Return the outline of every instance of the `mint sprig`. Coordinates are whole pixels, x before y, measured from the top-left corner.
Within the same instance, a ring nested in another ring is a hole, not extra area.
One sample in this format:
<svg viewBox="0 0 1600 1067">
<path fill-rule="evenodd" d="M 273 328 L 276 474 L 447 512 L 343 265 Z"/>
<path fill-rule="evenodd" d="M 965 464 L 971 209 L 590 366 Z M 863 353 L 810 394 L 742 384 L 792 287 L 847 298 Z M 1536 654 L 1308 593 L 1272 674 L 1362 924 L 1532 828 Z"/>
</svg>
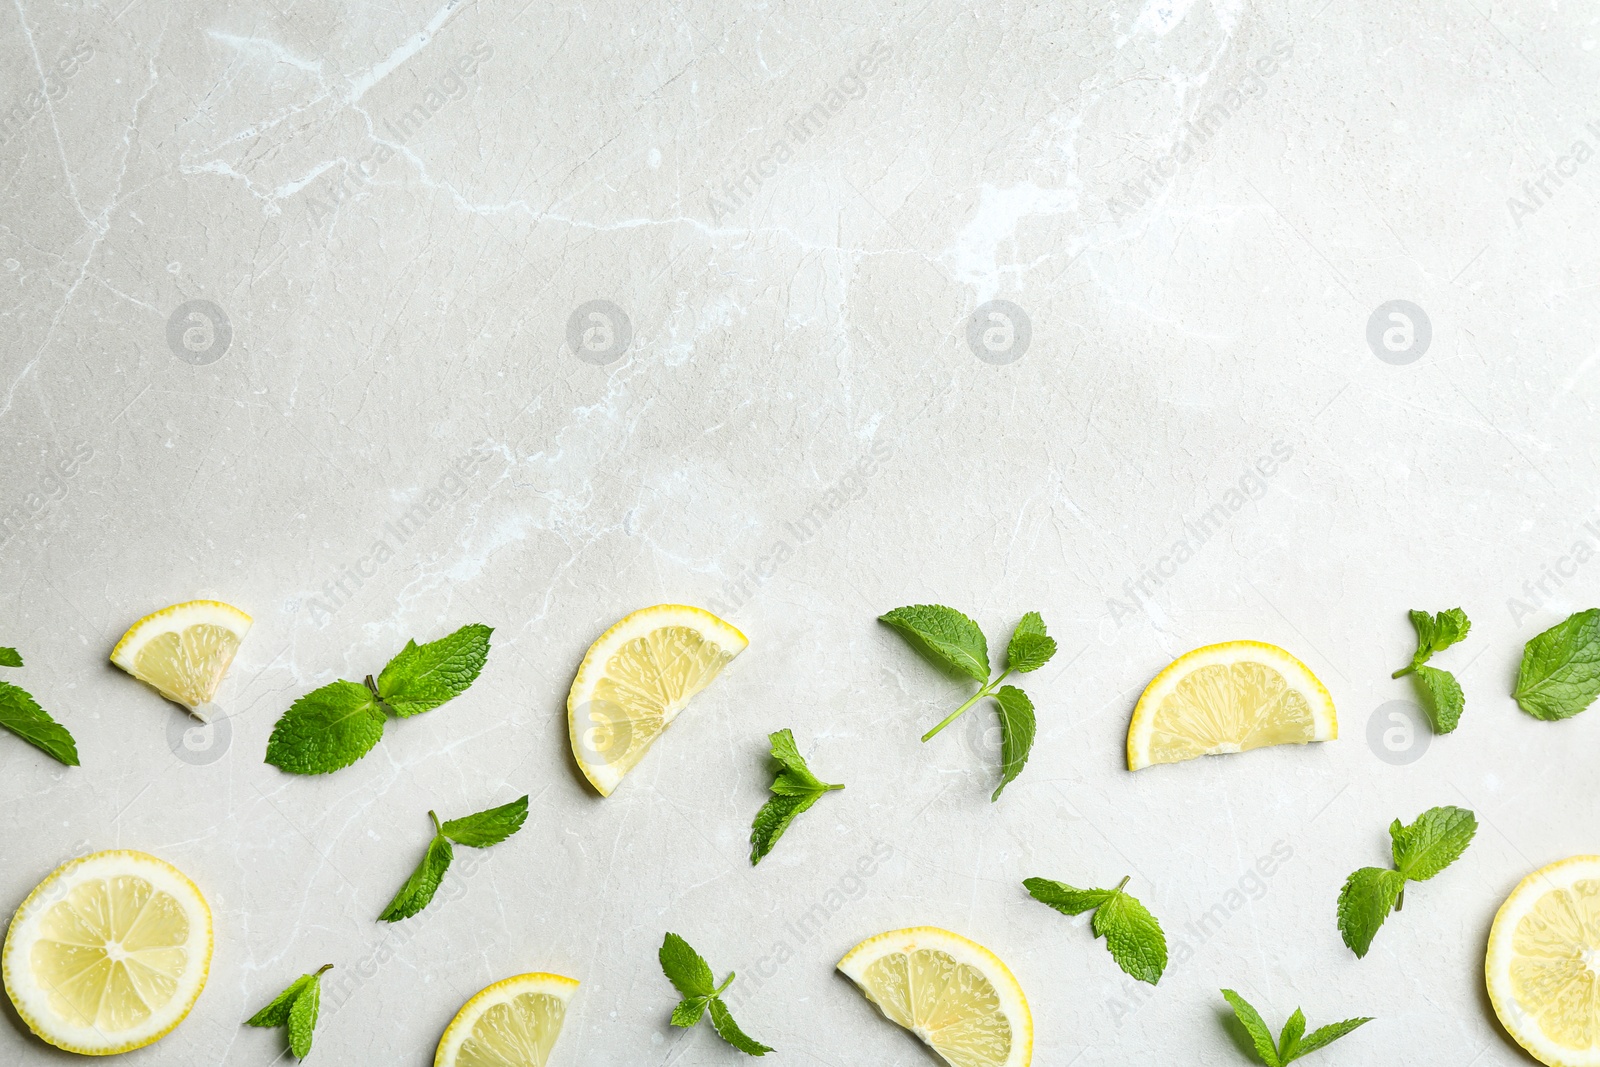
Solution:
<svg viewBox="0 0 1600 1067">
<path fill-rule="evenodd" d="M 1366 955 L 1377 932 L 1391 911 L 1403 907 L 1406 882 L 1430 880 L 1459 858 L 1472 841 L 1478 826 L 1473 812 L 1451 805 L 1426 810 L 1408 827 L 1395 819 L 1390 828 L 1393 868 L 1364 867 L 1350 874 L 1341 890 L 1338 902 L 1338 923 L 1344 943 L 1360 958 Z"/>
<path fill-rule="evenodd" d="M 1409 674 L 1414 675 L 1426 700 L 1431 723 L 1436 733 L 1445 734 L 1455 730 L 1464 709 L 1464 694 L 1455 677 L 1447 671 L 1426 665 L 1433 654 L 1463 640 L 1471 629 L 1470 621 L 1461 608 L 1452 608 L 1434 615 L 1414 609 L 1408 613 L 1417 635 L 1417 647 L 1410 664 L 1392 673 L 1394 679 Z"/>
<path fill-rule="evenodd" d="M 981 683 L 980 690 L 921 737 L 926 743 L 985 697 L 995 698 L 1002 730 L 1002 779 L 990 798 L 996 802 L 1007 785 L 1019 775 L 1027 761 L 1036 732 L 1035 708 L 1026 693 L 1014 686 L 1002 684 L 1011 674 L 1033 672 L 1050 660 L 1058 649 L 1055 640 L 1049 636 L 1038 612 L 1028 612 L 1017 625 L 1008 644 L 1006 669 L 997 677 L 992 677 L 987 641 L 977 623 L 960 611 L 940 605 L 915 605 L 898 608 L 880 616 L 880 620 L 898 631 L 916 651 L 943 670 Z"/>
<path fill-rule="evenodd" d="M 80 762 L 74 738 L 68 730 L 42 709 L 30 693 L 10 683 L 0 682 L 0 726 L 67 766 L 79 766 Z M 18 668 L 23 666 L 22 656 L 15 648 L 0 647 L 0 666 Z"/>
<path fill-rule="evenodd" d="M 286 1026 L 290 1050 L 297 1059 L 304 1059 L 311 1049 L 314 1029 L 320 1009 L 320 976 L 333 967 L 328 963 L 315 972 L 303 975 L 292 983 L 270 1003 L 246 1021 L 245 1025 L 256 1027 Z"/>
<path fill-rule="evenodd" d="M 388 713 L 402 719 L 437 707 L 465 691 L 475 680 L 486 662 L 492 629 L 482 624 L 469 624 L 442 639 L 419 646 L 413 640 L 383 668 L 376 682 L 369 674 L 363 685 L 339 679 L 297 699 L 274 726 L 264 761 L 296 775 L 326 773 L 346 767 L 365 756 L 381 739 Z"/>
<path fill-rule="evenodd" d="M 1123 890 L 1130 879 L 1126 877 L 1113 889 L 1079 889 L 1060 882 L 1041 878 L 1027 878 L 1023 884 L 1033 898 L 1066 915 L 1077 915 L 1093 909 L 1092 929 L 1097 938 L 1104 937 L 1111 955 L 1120 968 L 1131 977 L 1153 985 L 1157 984 L 1168 961 L 1167 943 L 1159 922 L 1138 900 Z"/>
<path fill-rule="evenodd" d="M 759 811 L 753 823 L 750 838 L 752 848 L 750 858 L 753 866 L 766 856 L 794 819 L 805 811 L 827 792 L 842 789 L 844 785 L 824 783 L 812 773 L 798 750 L 791 730 L 786 728 L 769 734 L 772 763 L 775 769 L 774 779 L 769 788 L 773 795 Z"/>
<path fill-rule="evenodd" d="M 1575 614 L 1526 643 L 1513 696 L 1524 711 L 1538 719 L 1552 721 L 1569 718 L 1585 710 L 1600 694 L 1600 609 L 1590 609 Z"/>
<path fill-rule="evenodd" d="M 421 861 L 379 916 L 380 921 L 397 922 L 415 915 L 427 907 L 436 893 L 454 858 L 453 842 L 474 848 L 485 848 L 502 842 L 521 828 L 528 814 L 529 797 L 525 795 L 514 802 L 442 823 L 431 809 L 428 814 L 434 825 L 435 833 Z"/>
<path fill-rule="evenodd" d="M 715 985 L 713 973 L 705 960 L 679 935 L 668 932 L 658 953 L 658 958 L 664 974 L 683 997 L 671 1015 L 671 1025 L 692 1029 L 709 1009 L 714 1029 L 724 1041 L 748 1055 L 760 1057 L 775 1050 L 743 1034 L 720 995 L 734 982 L 735 974 L 731 971 L 720 985 Z"/>
<path fill-rule="evenodd" d="M 1319 1028 L 1309 1035 L 1305 1034 L 1306 1021 L 1302 1011 L 1298 1008 L 1285 1024 L 1279 1038 L 1275 1041 L 1260 1014 L 1234 990 L 1223 989 L 1222 994 L 1234 1011 L 1235 1016 L 1250 1036 L 1258 1056 L 1267 1067 L 1282 1067 L 1295 1060 L 1323 1048 L 1368 1022 L 1372 1021 L 1370 1017 L 1353 1018 Z"/>
</svg>

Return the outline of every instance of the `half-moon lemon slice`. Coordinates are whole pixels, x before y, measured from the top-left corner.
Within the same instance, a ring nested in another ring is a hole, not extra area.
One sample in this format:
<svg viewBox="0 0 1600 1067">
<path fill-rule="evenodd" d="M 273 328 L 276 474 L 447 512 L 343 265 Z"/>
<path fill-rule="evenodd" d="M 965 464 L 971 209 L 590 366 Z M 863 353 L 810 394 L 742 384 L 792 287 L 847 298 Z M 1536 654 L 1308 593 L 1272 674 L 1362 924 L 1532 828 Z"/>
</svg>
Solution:
<svg viewBox="0 0 1600 1067">
<path fill-rule="evenodd" d="M 548 973 L 529 973 L 505 979 L 481 990 L 463 1006 L 447 1028 L 436 1051 L 435 1067 L 545 1067 L 562 1027 L 568 1003 L 579 985 L 576 980 Z"/>
<path fill-rule="evenodd" d="M 111 662 L 136 678 L 156 688 L 164 697 L 184 706 L 203 720 L 208 716 L 198 709 L 211 701 L 253 620 L 241 610 L 219 601 L 199 600 L 172 605 L 138 620 L 123 636 L 110 654 Z"/>
</svg>

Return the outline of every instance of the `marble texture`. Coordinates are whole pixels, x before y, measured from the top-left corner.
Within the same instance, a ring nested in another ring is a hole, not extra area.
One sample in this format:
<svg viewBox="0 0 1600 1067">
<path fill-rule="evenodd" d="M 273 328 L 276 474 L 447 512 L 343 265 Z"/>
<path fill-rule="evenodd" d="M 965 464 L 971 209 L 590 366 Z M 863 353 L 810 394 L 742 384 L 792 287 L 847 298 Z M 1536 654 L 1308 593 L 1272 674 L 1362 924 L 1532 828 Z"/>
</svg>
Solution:
<svg viewBox="0 0 1600 1067">
<path fill-rule="evenodd" d="M 743 1063 L 707 1029 L 676 1032 L 654 951 L 669 928 L 739 977 L 739 1020 L 785 1064 L 922 1066 L 932 1058 L 873 1011 L 831 965 L 860 938 L 902 925 L 946 925 L 994 948 L 1031 994 L 1040 1067 L 1247 1062 L 1221 1022 L 1220 985 L 1239 989 L 1272 1019 L 1378 1017 L 1317 1062 L 1505 1066 L 1529 1062 L 1497 1027 L 1481 985 L 1482 949 L 1495 908 L 1531 868 L 1596 847 L 1592 759 L 1600 713 L 1536 723 L 1508 698 L 1523 641 L 1600 596 L 1596 458 L 1600 14 L 1575 2 L 1131 0 L 1089 6 L 1035 3 L 390 3 L 13 0 L 0 8 L 0 601 L 24 686 L 76 734 L 84 766 L 67 770 L 0 734 L 0 912 L 73 853 L 116 846 L 153 851 L 191 874 L 212 901 L 219 939 L 209 987 L 181 1029 L 128 1064 L 288 1063 L 281 1034 L 239 1024 L 297 974 L 333 962 L 313 1063 L 423 1066 L 456 1007 L 491 980 L 542 968 L 582 980 L 553 1062 L 568 1067 Z M 568 757 L 563 697 L 588 642 L 626 611 L 669 600 L 719 609 L 753 640 L 610 800 L 596 798 Z M 1143 683 L 1187 648 L 1240 636 L 1284 644 L 1328 682 L 1343 718 L 1338 742 L 1126 773 L 1123 733 Z M 293 778 L 261 763 L 271 725 L 296 696 L 473 620 L 496 628 L 488 668 L 467 696 L 395 727 L 367 760 L 328 777 Z M 1024 610 L 1040 610 L 1063 650 L 1027 683 L 1041 717 L 1032 763 L 997 805 L 994 718 L 983 708 L 927 746 L 917 737 L 968 691 L 925 667 L 874 616 L 925 600 L 964 608 L 999 642 Z M 209 735 L 105 661 L 123 628 L 151 609 L 195 596 L 229 600 L 257 621 L 218 699 L 228 717 Z M 1463 862 L 1413 893 L 1361 962 L 1339 943 L 1333 905 L 1345 873 L 1386 859 L 1388 821 L 1446 802 L 1476 809 L 1483 827 Z M 1086 929 L 1026 899 L 1024 876 L 1111 885 L 1124 876 L 1188 951 L 1154 990 L 1127 982 Z M 1413 648 L 1405 610 L 1459 605 L 1474 618 L 1471 639 L 1441 656 L 1469 696 L 1459 731 L 1397 754 L 1381 740 L 1415 694 L 1389 674 Z M 533 813 L 516 839 L 462 863 L 432 909 L 392 929 L 373 920 L 426 846 L 428 808 L 459 815 L 526 793 Z M 765 794 L 764 734 L 788 725 L 822 777 L 841 782 L 752 870 L 745 838 Z M 0 1063 L 64 1064 L 3 1007 Z"/>
</svg>

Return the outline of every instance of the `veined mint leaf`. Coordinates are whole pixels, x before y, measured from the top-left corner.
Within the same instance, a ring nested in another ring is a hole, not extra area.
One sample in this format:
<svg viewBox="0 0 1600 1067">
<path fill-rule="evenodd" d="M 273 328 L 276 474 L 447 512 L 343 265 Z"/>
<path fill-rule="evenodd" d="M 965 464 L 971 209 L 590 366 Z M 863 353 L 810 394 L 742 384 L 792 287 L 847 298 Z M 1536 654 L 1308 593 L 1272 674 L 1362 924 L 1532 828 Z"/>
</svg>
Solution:
<svg viewBox="0 0 1600 1067">
<path fill-rule="evenodd" d="M 1527 642 L 1513 695 L 1523 710 L 1537 718 L 1548 721 L 1569 718 L 1586 709 L 1600 694 L 1600 609 L 1591 609 L 1575 614 Z"/>
<path fill-rule="evenodd" d="M 1033 704 L 1022 690 L 1009 685 L 1001 687 L 995 696 L 999 709 L 1002 732 L 1002 781 L 991 796 L 992 802 L 998 800 L 1005 787 L 1015 780 L 1027 762 L 1036 733 L 1036 722 Z"/>
<path fill-rule="evenodd" d="M 895 609 L 879 617 L 882 621 L 900 632 L 914 648 L 936 665 L 984 684 L 990 678 L 990 666 L 986 639 L 976 623 L 961 612 L 939 605 L 914 605 Z"/>
<path fill-rule="evenodd" d="M 400 718 L 432 710 L 464 692 L 476 680 L 486 661 L 492 628 L 481 624 L 470 624 L 441 639 L 419 646 L 412 640 L 383 670 L 376 681 L 380 699 Z"/>
<path fill-rule="evenodd" d="M 484 848 L 500 843 L 519 830 L 527 818 L 529 806 L 529 795 L 524 795 L 516 801 L 457 819 L 444 822 L 440 832 L 456 843 L 477 848 Z"/>
<path fill-rule="evenodd" d="M 1041 616 L 1037 611 L 1024 614 L 1014 631 L 1007 648 L 1007 665 L 1009 670 L 1021 673 L 1026 673 L 1038 669 L 1051 659 L 1057 650 L 1056 642 L 1046 634 L 1046 629 Z"/>
<path fill-rule="evenodd" d="M 40 707 L 31 695 L 24 690 L 8 683 L 0 682 L 0 726 L 67 766 L 79 766 L 79 758 L 74 739 L 70 732 Z"/>
<path fill-rule="evenodd" d="M 277 722 L 269 740 L 266 762 L 290 773 L 305 774 L 327 773 L 348 766 L 366 754 L 382 736 L 385 717 L 375 697 L 366 687 L 340 679 L 300 697 Z"/>
</svg>

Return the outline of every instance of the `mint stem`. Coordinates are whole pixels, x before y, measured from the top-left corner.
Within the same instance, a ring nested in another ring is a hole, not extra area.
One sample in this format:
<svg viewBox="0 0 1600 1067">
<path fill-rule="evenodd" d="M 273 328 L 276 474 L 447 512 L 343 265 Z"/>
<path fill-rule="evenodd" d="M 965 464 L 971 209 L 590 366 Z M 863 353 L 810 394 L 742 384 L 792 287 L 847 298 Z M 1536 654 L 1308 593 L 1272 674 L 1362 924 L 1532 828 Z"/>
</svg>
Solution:
<svg viewBox="0 0 1600 1067">
<path fill-rule="evenodd" d="M 436 814 L 432 809 L 428 813 L 436 829 L 436 835 L 442 834 L 442 827 Z"/>
<path fill-rule="evenodd" d="M 1131 875 L 1123 878 L 1112 892 L 1121 892 L 1131 879 Z"/>
<path fill-rule="evenodd" d="M 322 966 L 319 970 L 315 972 L 315 976 L 319 976 L 334 967 L 334 965 L 330 963 Z"/>
<path fill-rule="evenodd" d="M 1009 676 L 1012 670 L 1008 669 L 1003 674 L 987 683 L 975 694 L 920 738 L 924 743 L 930 740 L 966 712 L 980 700 L 987 696 L 992 696 L 1004 679 Z"/>
</svg>

